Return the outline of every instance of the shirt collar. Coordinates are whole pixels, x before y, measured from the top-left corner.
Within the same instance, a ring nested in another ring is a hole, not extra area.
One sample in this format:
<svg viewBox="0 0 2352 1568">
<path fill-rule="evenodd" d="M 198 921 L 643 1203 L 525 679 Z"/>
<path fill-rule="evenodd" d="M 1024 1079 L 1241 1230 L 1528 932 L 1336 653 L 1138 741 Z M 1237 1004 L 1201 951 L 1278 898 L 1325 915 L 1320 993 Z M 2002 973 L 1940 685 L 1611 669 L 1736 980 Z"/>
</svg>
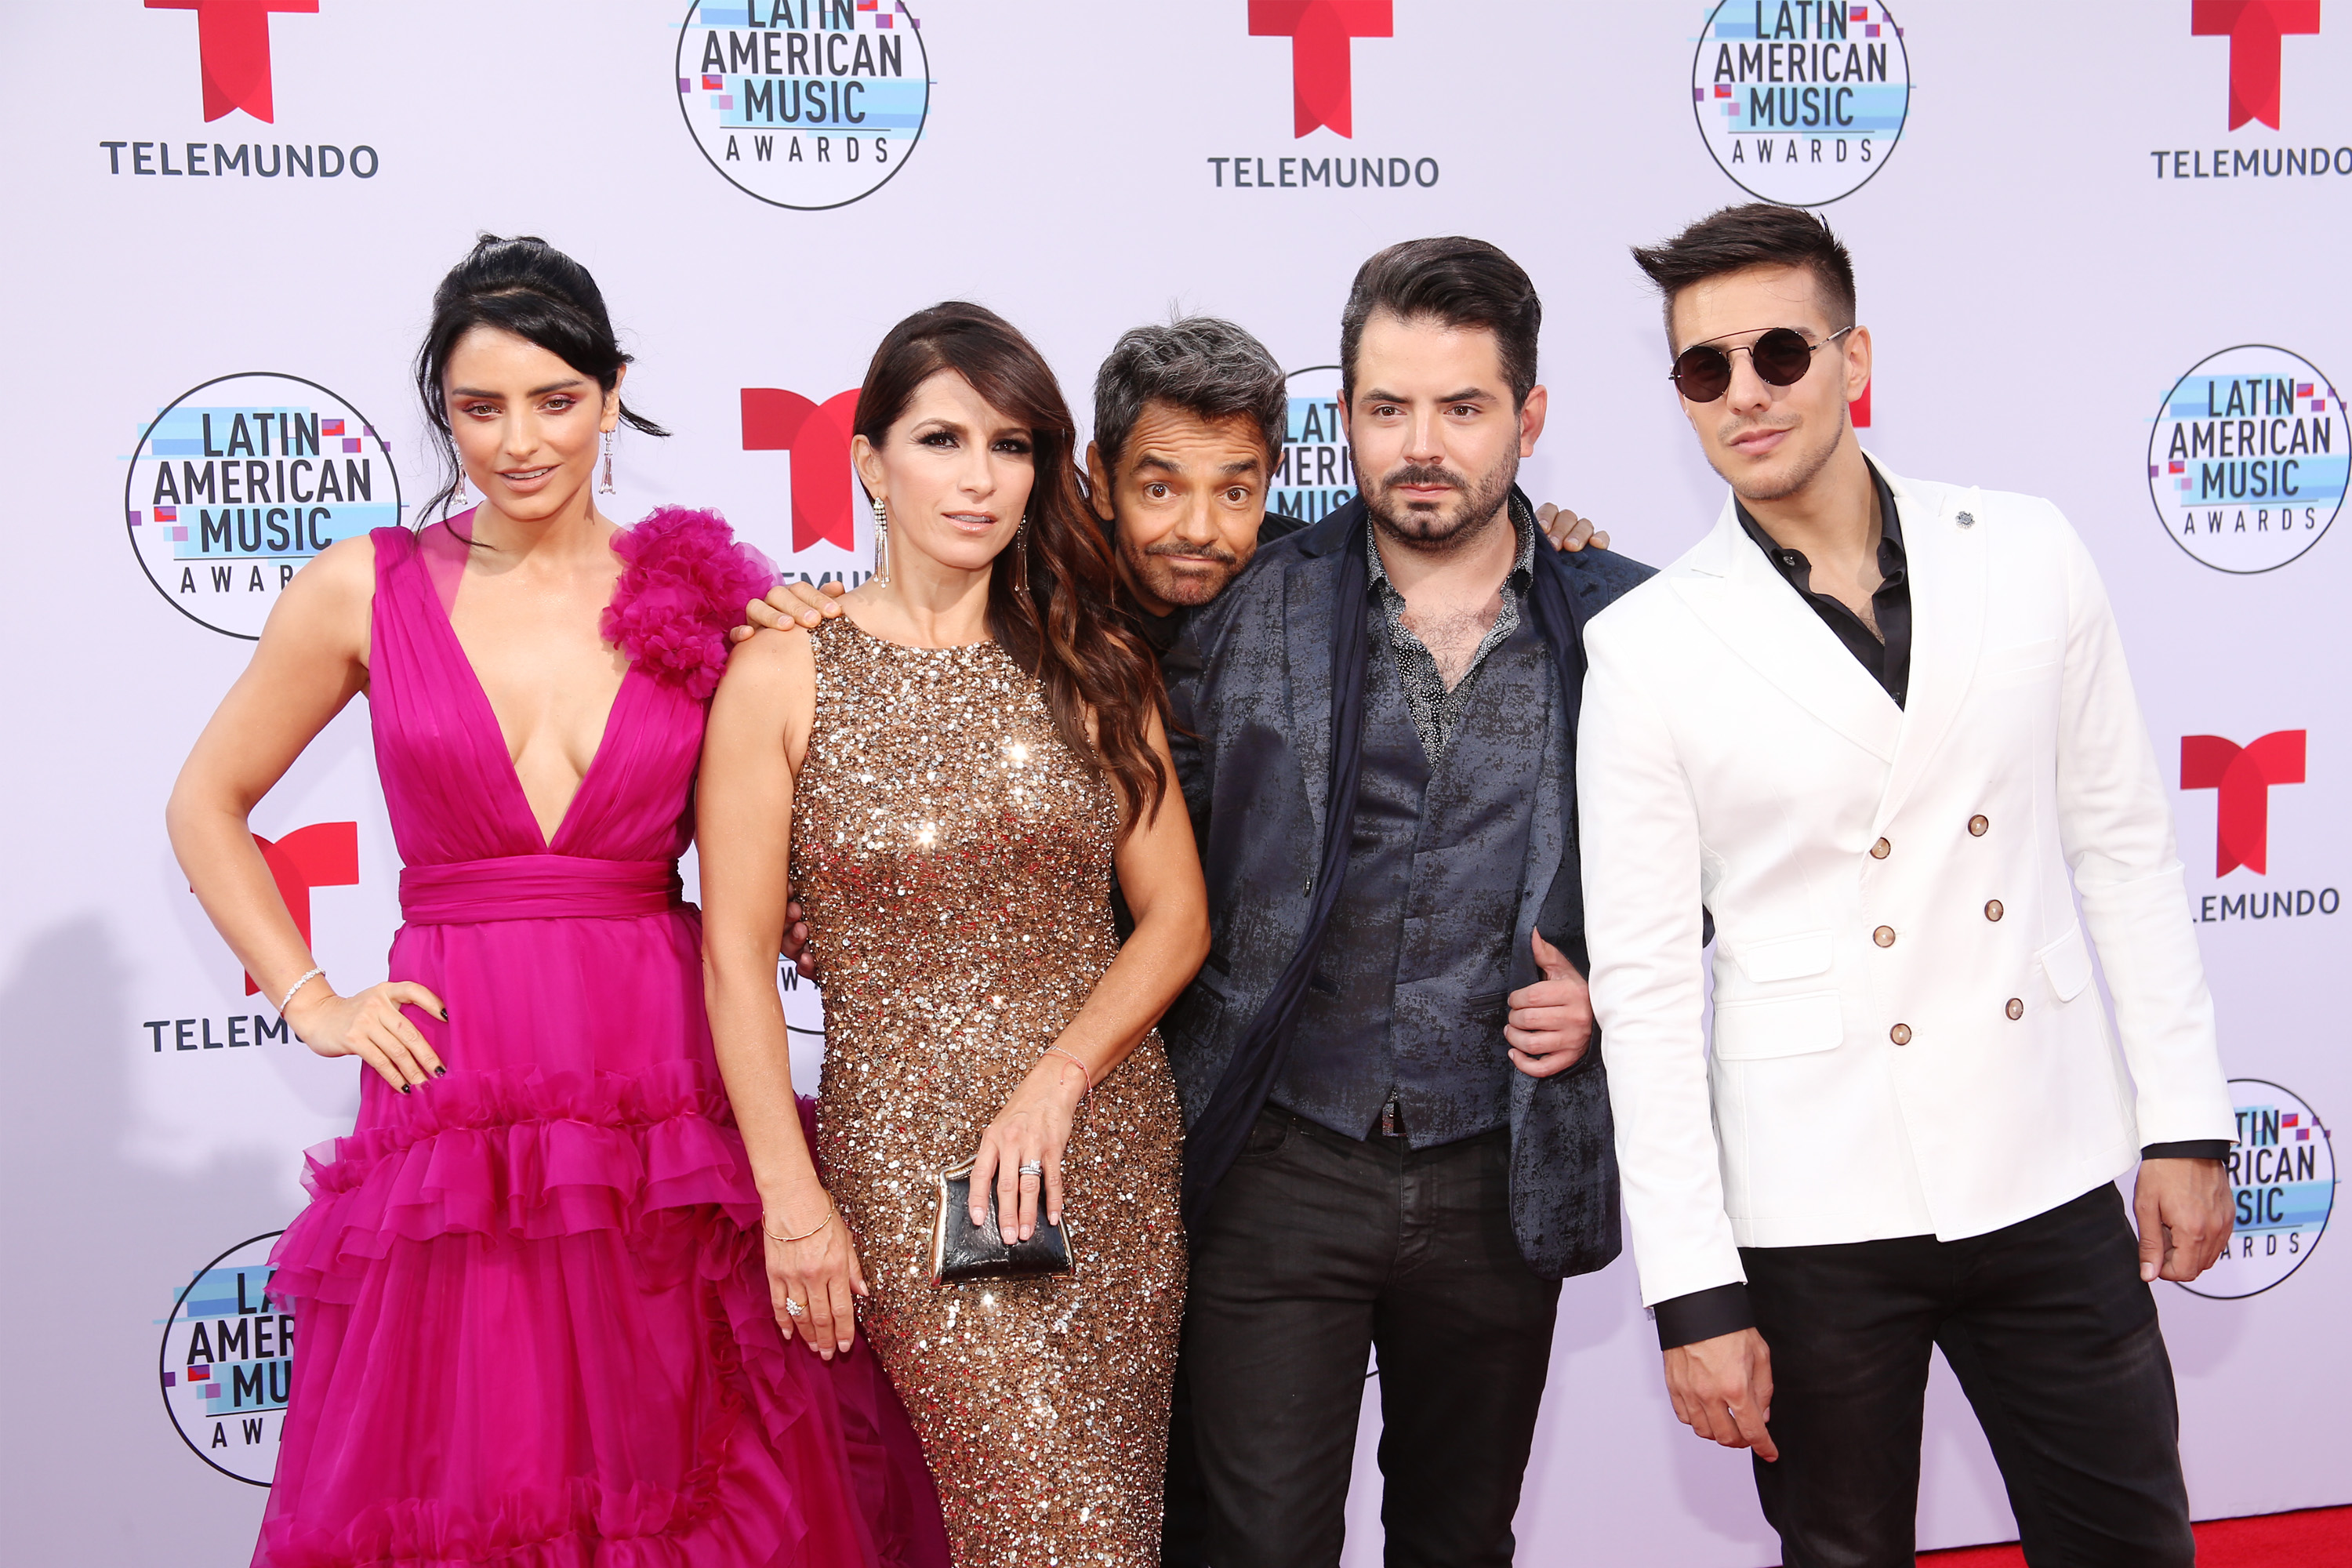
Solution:
<svg viewBox="0 0 2352 1568">
<path fill-rule="evenodd" d="M 1523 596 L 1531 584 L 1538 529 L 1532 505 L 1515 485 L 1509 492 L 1506 510 L 1518 533 L 1518 550 L 1511 571 L 1507 574 L 1504 586 Z M 1397 594 L 1381 560 L 1374 524 L 1367 509 L 1366 536 L 1369 563 L 1369 584 L 1377 592 L 1391 595 Z"/>
<path fill-rule="evenodd" d="M 1865 455 L 1864 461 L 1876 494 L 1882 523 L 1881 554 L 1882 574 L 1885 575 L 1890 545 L 1894 563 L 1900 564 L 1906 559 L 1898 507 L 1888 481 L 1875 465 Z M 1777 563 L 1782 553 L 1802 555 L 1775 542 L 1734 495 L 1736 516 L 1742 529 L 1759 550 Z"/>
</svg>

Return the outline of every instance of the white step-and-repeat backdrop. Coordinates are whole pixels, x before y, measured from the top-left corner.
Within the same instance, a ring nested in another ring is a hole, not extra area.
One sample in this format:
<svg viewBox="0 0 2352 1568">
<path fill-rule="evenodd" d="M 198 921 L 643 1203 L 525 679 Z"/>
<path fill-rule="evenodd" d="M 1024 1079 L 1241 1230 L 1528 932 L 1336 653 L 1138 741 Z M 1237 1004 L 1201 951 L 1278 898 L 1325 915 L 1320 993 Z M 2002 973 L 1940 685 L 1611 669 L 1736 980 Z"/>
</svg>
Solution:
<svg viewBox="0 0 2352 1568">
<path fill-rule="evenodd" d="M 1316 516 L 1350 493 L 1329 415 L 1339 308 L 1357 263 L 1396 238 L 1462 231 L 1503 244 L 1543 289 L 1552 418 L 1528 488 L 1600 517 L 1626 552 L 1664 563 L 1712 521 L 1720 493 L 1675 416 L 1654 304 L 1625 250 L 1748 195 L 1821 206 L 1852 245 L 1882 370 L 1866 438 L 1897 471 L 2052 495 L 2087 538 L 2112 586 L 2167 773 L 2241 1111 L 2238 1244 L 2197 1289 L 2158 1287 L 2179 1381 L 2190 1492 L 2200 1517 L 2352 1500 L 2338 1394 L 2352 1384 L 2352 1246 L 2323 1244 L 2336 1184 L 2326 1122 L 2352 1110 L 2344 1016 L 2347 620 L 2341 507 L 2352 437 L 2330 370 L 2352 375 L 2341 254 L 2352 233 L 2352 14 L 2319 0 L 2084 0 L 2055 6 L 1696 0 L 1199 0 L 1182 5 L 868 0 L 79 0 L 0 15 L 0 131 L 11 237 L 1 254 L 16 498 L 1 617 L 9 676 L 0 962 L 5 1183 L 7 1555 L 20 1563 L 229 1564 L 250 1549 L 299 1338 L 266 1299 L 268 1245 L 299 1204 L 299 1151 L 348 1125 L 358 1068 L 312 1059 L 247 986 L 174 868 L 161 814 L 176 767 L 288 577 L 324 542 L 402 518 L 436 483 L 407 372 L 435 282 L 480 230 L 544 235 L 593 268 L 633 349 L 632 401 L 677 434 L 622 444 L 617 517 L 668 501 L 713 506 L 796 574 L 857 574 L 870 544 L 846 472 L 847 402 L 877 335 L 910 308 L 960 295 L 997 307 L 1041 342 L 1079 405 L 1118 331 L 1180 308 L 1237 319 L 1297 371 L 1283 505 Z M 1526 1562 L 1751 1566 L 1778 1561 L 1740 1457 L 1695 1443 L 1671 1419 L 1629 1263 L 1570 1286 L 1521 1520 Z M 339 984 L 382 976 L 397 876 L 360 702 L 335 723 L 255 815 L 283 889 Z M 1939 1369 L 1927 1443 L 1923 1544 L 2014 1534 L 1983 1440 Z M 1357 1488 L 1349 1562 L 1378 1561 L 1377 1487 Z M 805 988 L 791 997 L 813 1067 L 822 1012 Z"/>
</svg>

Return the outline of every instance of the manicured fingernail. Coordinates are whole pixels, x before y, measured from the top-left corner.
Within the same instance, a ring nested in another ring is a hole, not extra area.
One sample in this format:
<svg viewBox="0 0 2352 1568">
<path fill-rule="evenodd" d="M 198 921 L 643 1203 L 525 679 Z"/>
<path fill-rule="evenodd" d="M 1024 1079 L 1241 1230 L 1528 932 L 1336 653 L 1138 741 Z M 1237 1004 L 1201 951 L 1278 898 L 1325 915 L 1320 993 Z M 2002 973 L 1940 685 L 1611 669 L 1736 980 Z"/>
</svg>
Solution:
<svg viewBox="0 0 2352 1568">
<path fill-rule="evenodd" d="M 439 1066 L 434 1069 L 436 1077 L 444 1077 L 447 1076 L 447 1070 L 446 1066 Z"/>
<path fill-rule="evenodd" d="M 400 1092 L 406 1094 L 411 1093 L 415 1086 L 410 1084 L 404 1083 L 400 1087 Z"/>
</svg>

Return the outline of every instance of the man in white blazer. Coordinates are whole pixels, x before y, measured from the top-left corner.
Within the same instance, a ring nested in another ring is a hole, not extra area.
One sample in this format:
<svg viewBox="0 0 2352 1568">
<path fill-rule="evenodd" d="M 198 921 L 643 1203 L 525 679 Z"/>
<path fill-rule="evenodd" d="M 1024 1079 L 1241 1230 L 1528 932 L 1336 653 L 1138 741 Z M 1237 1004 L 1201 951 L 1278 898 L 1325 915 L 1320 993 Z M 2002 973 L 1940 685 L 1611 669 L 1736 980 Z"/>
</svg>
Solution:
<svg viewBox="0 0 2352 1568">
<path fill-rule="evenodd" d="M 2164 1568 L 2193 1562 L 2172 1381 L 2148 1281 L 2195 1279 L 2227 1242 L 2231 1206 L 2222 1166 L 2235 1127 L 2164 794 L 2102 583 L 2080 539 L 2045 500 L 1898 478 L 1863 454 L 1847 413 L 1872 373 L 1846 250 L 1812 214 L 1759 204 L 1721 211 L 1636 258 L 1664 295 L 1675 380 L 1694 433 L 1732 492 L 1712 533 L 1593 621 L 1578 752 L 1591 994 L 1608 1070 L 1633 1245 L 1676 1414 L 1702 1437 L 1755 1450 L 1758 1489 L 1791 1568 L 1889 1568 L 1912 1563 L 1923 1400 L 1932 1345 L 1940 1346 L 1986 1428 L 2032 1563 Z M 2114 1180 L 2137 1160 L 2136 1240 Z M 1710 1036 L 1702 910 L 1715 929 Z M 2112 1029 L 2092 973 L 2095 948 L 2116 1005 Z"/>
</svg>

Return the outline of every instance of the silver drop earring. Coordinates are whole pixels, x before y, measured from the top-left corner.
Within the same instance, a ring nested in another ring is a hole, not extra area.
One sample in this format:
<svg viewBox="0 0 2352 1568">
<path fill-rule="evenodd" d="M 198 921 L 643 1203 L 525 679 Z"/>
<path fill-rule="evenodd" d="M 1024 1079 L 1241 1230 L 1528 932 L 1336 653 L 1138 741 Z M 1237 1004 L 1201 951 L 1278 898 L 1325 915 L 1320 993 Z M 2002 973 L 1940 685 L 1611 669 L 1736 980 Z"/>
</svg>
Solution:
<svg viewBox="0 0 2352 1568">
<path fill-rule="evenodd" d="M 888 582 L 887 533 L 887 517 L 886 502 L 883 498 L 876 497 L 872 503 L 874 521 L 874 563 L 872 576 L 874 581 L 885 584 Z"/>
<path fill-rule="evenodd" d="M 1017 595 L 1025 605 L 1031 602 L 1028 577 L 1026 542 L 1026 517 L 1024 512 L 1017 524 L 1013 548 L 1015 552 L 1015 578 L 1014 588 Z"/>
<path fill-rule="evenodd" d="M 467 501 L 467 474 L 460 456 L 453 439 L 447 451 L 455 475 L 448 508 L 463 509 Z M 444 515 L 448 515 L 446 508 Z"/>
<path fill-rule="evenodd" d="M 607 431 L 603 434 L 603 459 L 600 492 L 608 495 L 614 493 L 613 467 L 614 432 Z"/>
</svg>

